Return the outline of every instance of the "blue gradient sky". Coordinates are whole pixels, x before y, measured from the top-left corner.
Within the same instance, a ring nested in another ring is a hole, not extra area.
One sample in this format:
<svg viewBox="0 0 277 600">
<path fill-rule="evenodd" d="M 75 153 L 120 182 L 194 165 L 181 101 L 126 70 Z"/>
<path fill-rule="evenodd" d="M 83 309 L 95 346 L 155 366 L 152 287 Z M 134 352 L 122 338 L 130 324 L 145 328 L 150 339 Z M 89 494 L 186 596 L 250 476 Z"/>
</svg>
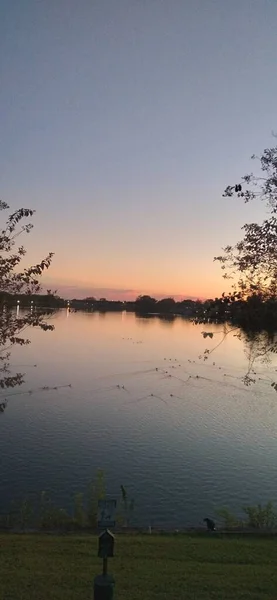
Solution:
<svg viewBox="0 0 277 600">
<path fill-rule="evenodd" d="M 30 262 L 50 251 L 56 252 L 53 265 L 45 280 L 46 285 L 58 287 L 60 293 L 70 296 L 93 294 L 111 297 L 131 297 L 133 293 L 169 294 L 206 297 L 221 293 L 225 287 L 219 266 L 212 261 L 223 246 L 238 240 L 242 223 L 262 218 L 262 207 L 226 201 L 220 197 L 224 187 L 253 168 L 249 156 L 274 143 L 270 132 L 276 128 L 277 96 L 277 0 L 79 0 L 0 0 L 1 140 L 0 155 L 1 197 L 13 207 L 25 205 L 36 208 L 35 229 L 27 241 Z"/>
</svg>

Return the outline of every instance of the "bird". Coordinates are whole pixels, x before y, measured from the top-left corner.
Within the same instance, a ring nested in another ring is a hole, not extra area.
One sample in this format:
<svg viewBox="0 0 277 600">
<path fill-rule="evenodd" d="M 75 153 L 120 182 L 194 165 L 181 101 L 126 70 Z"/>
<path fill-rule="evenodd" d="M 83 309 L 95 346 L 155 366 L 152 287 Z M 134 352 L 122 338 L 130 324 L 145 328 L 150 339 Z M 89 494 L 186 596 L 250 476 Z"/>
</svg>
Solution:
<svg viewBox="0 0 277 600">
<path fill-rule="evenodd" d="M 204 518 L 203 521 L 206 522 L 207 528 L 210 531 L 215 531 L 216 529 L 215 522 L 213 520 L 208 518 Z"/>
</svg>

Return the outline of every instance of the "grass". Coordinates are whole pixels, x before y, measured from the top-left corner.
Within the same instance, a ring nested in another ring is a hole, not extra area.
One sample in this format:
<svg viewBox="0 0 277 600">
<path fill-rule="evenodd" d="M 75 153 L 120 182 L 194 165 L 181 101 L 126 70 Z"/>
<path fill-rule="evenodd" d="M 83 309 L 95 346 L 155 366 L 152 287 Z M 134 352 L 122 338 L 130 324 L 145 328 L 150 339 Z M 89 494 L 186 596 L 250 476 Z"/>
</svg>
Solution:
<svg viewBox="0 0 277 600">
<path fill-rule="evenodd" d="M 207 536 L 171 535 L 117 535 L 115 543 L 115 558 L 109 560 L 109 568 L 116 579 L 115 598 L 119 600 L 175 600 L 179 599 L 192 600 L 246 600 L 277 599 L 277 539 L 262 537 L 214 537 L 207 534 Z M 88 535 L 79 536 L 75 535 L 61 536 L 41 534 L 0 534 L 0 600 L 85 600 L 93 598 L 93 577 L 101 571 L 101 560 L 97 558 L 97 537 Z"/>
</svg>

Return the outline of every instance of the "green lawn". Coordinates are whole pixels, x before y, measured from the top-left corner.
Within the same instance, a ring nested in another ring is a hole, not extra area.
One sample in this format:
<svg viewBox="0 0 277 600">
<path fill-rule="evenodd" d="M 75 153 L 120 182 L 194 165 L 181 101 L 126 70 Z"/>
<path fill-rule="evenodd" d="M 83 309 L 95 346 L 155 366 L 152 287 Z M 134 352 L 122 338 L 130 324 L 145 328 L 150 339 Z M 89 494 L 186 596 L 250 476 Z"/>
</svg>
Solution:
<svg viewBox="0 0 277 600">
<path fill-rule="evenodd" d="M 115 557 L 108 562 L 116 581 L 115 596 L 116 600 L 177 600 L 181 599 L 188 600 L 228 599 L 241 600 L 277 599 L 277 539 L 252 537 L 234 538 L 211 537 L 207 533 L 207 537 L 182 535 L 172 536 L 154 535 L 134 536 L 120 535 L 116 536 Z M 93 536 L 66 536 L 1 534 L 0 539 L 0 600 L 83 600 L 92 599 L 93 577 L 101 571 L 101 560 L 97 558 L 97 538 Z"/>
</svg>

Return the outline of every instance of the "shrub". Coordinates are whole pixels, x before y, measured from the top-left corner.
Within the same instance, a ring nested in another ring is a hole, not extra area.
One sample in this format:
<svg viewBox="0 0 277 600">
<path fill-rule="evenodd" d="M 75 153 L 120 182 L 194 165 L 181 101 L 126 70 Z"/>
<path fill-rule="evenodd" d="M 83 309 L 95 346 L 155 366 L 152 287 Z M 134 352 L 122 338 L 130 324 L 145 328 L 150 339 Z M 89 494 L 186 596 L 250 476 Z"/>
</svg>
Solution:
<svg viewBox="0 0 277 600">
<path fill-rule="evenodd" d="M 273 529 L 277 524 L 277 514 L 275 510 L 272 502 L 268 502 L 264 507 L 260 504 L 252 506 L 246 506 L 242 508 L 246 514 L 248 518 L 247 522 L 247 526 L 256 529 L 266 528 Z"/>
</svg>

